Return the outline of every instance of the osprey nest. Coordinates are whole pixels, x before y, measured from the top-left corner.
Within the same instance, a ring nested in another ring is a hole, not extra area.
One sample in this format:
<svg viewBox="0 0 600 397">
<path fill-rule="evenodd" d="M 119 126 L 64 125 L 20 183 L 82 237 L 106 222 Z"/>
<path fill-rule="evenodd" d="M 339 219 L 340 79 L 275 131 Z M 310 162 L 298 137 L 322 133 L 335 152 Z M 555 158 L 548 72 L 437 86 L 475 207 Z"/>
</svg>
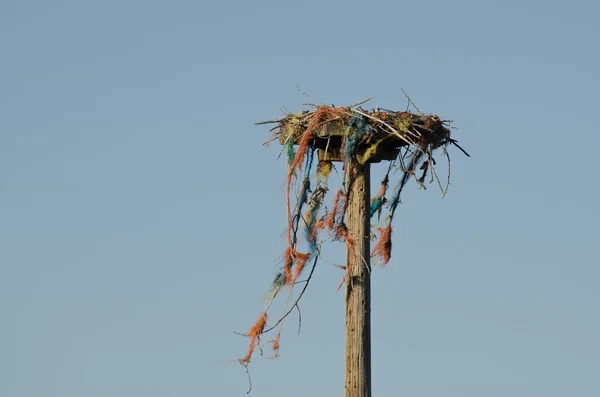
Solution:
<svg viewBox="0 0 600 397">
<path fill-rule="evenodd" d="M 246 356 L 239 360 L 246 367 L 256 347 L 260 345 L 261 336 L 277 328 L 275 338 L 270 341 L 276 358 L 279 351 L 279 341 L 283 320 L 294 310 L 307 287 L 319 258 L 321 245 L 326 241 L 339 240 L 352 247 L 355 239 L 346 226 L 348 199 L 357 169 L 368 163 L 388 161 L 389 166 L 377 194 L 371 198 L 370 214 L 377 229 L 377 240 L 371 253 L 373 260 L 384 266 L 390 261 L 392 248 L 392 222 L 404 187 L 412 179 L 425 190 L 426 184 L 435 182 L 444 197 L 448 188 L 450 175 L 450 158 L 447 149 L 451 144 L 469 156 L 451 136 L 450 122 L 435 115 L 416 112 L 379 109 L 367 110 L 361 107 L 365 102 L 346 107 L 315 105 L 300 113 L 290 113 L 279 119 L 256 124 L 276 124 L 271 131 L 275 133 L 267 143 L 278 140 L 287 159 L 286 198 L 287 218 L 287 247 L 281 258 L 281 269 L 275 276 L 267 299 L 267 307 L 249 332 L 243 335 L 250 337 L 250 343 Z M 280 291 L 289 291 L 285 310 L 269 328 L 267 325 L 267 311 Z M 332 187 L 328 185 L 328 178 L 333 168 L 333 162 L 341 162 L 344 171 L 341 186 L 335 187 L 332 200 L 327 201 L 328 193 Z M 434 155 L 439 150 L 447 161 L 447 178 L 443 181 L 437 176 Z M 299 280 L 309 262 L 313 264 L 305 280 Z M 302 285 L 302 289 L 295 300 L 291 300 L 293 289 Z"/>
</svg>

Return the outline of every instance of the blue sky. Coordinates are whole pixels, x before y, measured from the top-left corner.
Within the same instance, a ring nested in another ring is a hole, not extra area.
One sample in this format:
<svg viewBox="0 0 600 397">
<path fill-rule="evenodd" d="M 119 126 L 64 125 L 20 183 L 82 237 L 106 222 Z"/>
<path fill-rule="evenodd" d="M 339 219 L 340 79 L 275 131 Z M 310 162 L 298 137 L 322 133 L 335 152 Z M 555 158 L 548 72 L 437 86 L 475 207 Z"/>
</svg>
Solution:
<svg viewBox="0 0 600 397">
<path fill-rule="evenodd" d="M 455 136 L 472 155 L 470 159 L 453 150 L 452 186 L 443 201 L 435 189 L 419 190 L 413 185 L 407 191 L 394 226 L 394 255 L 389 265 L 373 274 L 373 394 L 380 396 L 591 396 L 600 394 L 600 331 L 597 253 L 600 192 L 596 156 L 600 141 L 596 118 L 600 106 L 598 2 L 533 1 L 326 2 L 56 1 L 4 1 L 0 3 L 0 334 L 0 397 L 243 396 L 248 386 L 245 372 L 234 360 L 244 355 L 248 342 L 230 330 L 246 331 L 265 307 L 260 299 L 269 287 L 285 242 L 284 162 L 276 162 L 278 147 L 263 148 L 269 129 L 252 124 L 280 115 L 280 106 L 297 112 L 308 99 L 296 90 L 296 84 L 324 103 L 346 105 L 373 96 L 372 106 L 404 109 L 403 87 L 422 110 L 455 120 Z M 254 396 L 344 395 L 344 295 L 335 291 L 342 275 L 331 263 L 343 262 L 343 247 L 335 246 L 319 268 L 302 305 L 302 333 L 297 337 L 295 318 L 285 326 L 279 360 L 254 359 L 251 368 Z"/>
</svg>

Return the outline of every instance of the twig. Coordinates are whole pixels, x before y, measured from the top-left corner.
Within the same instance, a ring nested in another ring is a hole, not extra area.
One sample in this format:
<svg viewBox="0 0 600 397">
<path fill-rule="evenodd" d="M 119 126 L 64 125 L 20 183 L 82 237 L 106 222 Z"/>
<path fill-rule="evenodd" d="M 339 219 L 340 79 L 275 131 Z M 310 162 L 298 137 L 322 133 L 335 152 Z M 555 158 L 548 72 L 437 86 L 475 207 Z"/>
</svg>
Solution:
<svg viewBox="0 0 600 397">
<path fill-rule="evenodd" d="M 368 98 L 364 100 L 351 105 L 348 107 L 352 108 L 356 107 L 368 102 L 373 98 L 371 97 Z"/>
<path fill-rule="evenodd" d="M 403 89 L 402 87 L 401 90 L 408 100 L 409 104 L 411 104 L 421 115 L 425 116 L 419 109 L 411 99 L 406 93 Z"/>
<path fill-rule="evenodd" d="M 290 133 L 287 137 L 283 144 L 282 143 L 282 148 L 279 153 L 276 159 L 277 161 L 280 158 L 283 152 L 287 147 L 287 145 L 293 134 Z"/>
<path fill-rule="evenodd" d="M 325 150 L 324 159 L 327 160 L 327 156 L 330 143 L 331 138 L 330 136 L 327 140 L 327 142 Z"/>
<path fill-rule="evenodd" d="M 468 157 L 470 157 L 470 156 L 459 144 L 458 146 L 458 141 L 454 140 L 451 140 L 451 143 L 455 145 L 457 147 Z"/>
<path fill-rule="evenodd" d="M 442 148 L 445 155 L 446 155 L 448 164 L 448 169 L 447 182 L 446 186 L 445 193 L 447 193 L 450 183 L 451 167 L 451 162 L 450 157 L 445 145 Z"/>
<path fill-rule="evenodd" d="M 259 122 L 257 122 L 253 125 L 262 125 L 267 124 L 278 123 L 282 121 L 282 119 L 272 119 L 274 120 L 270 120 Z"/>
<path fill-rule="evenodd" d="M 355 112 L 363 116 L 371 119 L 381 123 L 381 124 L 386 126 L 393 134 L 398 136 L 400 139 L 404 140 L 407 144 L 412 145 L 415 143 L 410 141 L 390 125 L 384 121 L 376 118 L 366 113 L 360 111 L 356 109 L 351 109 Z M 411 134 L 413 134 L 414 135 L 415 134 L 411 132 Z"/>
<path fill-rule="evenodd" d="M 301 319 L 301 314 L 298 303 L 297 303 L 293 306 L 295 306 L 298 312 L 298 335 L 300 335 L 301 325 L 302 317 Z"/>
<path fill-rule="evenodd" d="M 244 367 L 248 378 L 249 384 L 249 388 L 247 392 L 248 395 L 250 393 L 252 388 L 252 384 L 251 377 L 249 373 L 248 363 L 243 363 L 240 359 L 240 364 Z"/>
<path fill-rule="evenodd" d="M 443 199 L 445 196 L 446 192 L 443 187 L 442 188 L 441 182 L 435 170 L 433 163 L 432 162 L 430 169 L 431 167 L 432 175 L 436 177 L 435 178 L 437 182 L 441 192 Z M 432 155 L 428 154 L 428 157 L 431 158 L 431 156 Z"/>
<path fill-rule="evenodd" d="M 271 138 L 262 144 L 264 145 L 262 146 L 267 146 L 272 142 L 280 138 L 279 137 L 275 136 Z"/>
<path fill-rule="evenodd" d="M 272 326 L 268 330 L 263 330 L 262 334 L 269 332 L 277 327 L 294 309 L 294 306 L 296 306 L 302 297 L 308 286 L 315 269 L 316 265 L 319 257 L 318 253 L 315 257 L 311 270 L 305 284 L 298 297 L 295 301 L 291 308 Z"/>
<path fill-rule="evenodd" d="M 302 94 L 303 94 L 312 100 L 314 101 L 312 102 L 319 103 L 315 98 L 305 92 L 301 89 L 300 88 L 298 84 L 296 87 Z"/>
</svg>

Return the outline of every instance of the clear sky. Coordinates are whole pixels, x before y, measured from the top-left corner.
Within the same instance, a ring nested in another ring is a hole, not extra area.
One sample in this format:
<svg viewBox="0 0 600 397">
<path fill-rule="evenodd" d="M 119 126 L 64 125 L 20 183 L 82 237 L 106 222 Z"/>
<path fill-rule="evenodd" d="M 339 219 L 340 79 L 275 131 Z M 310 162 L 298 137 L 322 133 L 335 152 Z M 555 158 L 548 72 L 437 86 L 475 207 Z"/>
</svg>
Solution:
<svg viewBox="0 0 600 397">
<path fill-rule="evenodd" d="M 470 159 L 453 149 L 453 182 L 444 200 L 434 188 L 425 191 L 409 186 L 396 219 L 392 262 L 373 273 L 373 394 L 377 396 L 528 396 L 600 396 L 599 238 L 598 113 L 600 106 L 598 1 L 426 1 L 404 2 L 302 1 L 51 1 L 3 0 L 0 7 L 0 397 L 132 397 L 244 396 L 248 385 L 243 368 L 234 360 L 244 355 L 248 341 L 230 330 L 246 331 L 265 307 L 260 299 L 268 289 L 284 246 L 285 213 L 283 184 L 286 163 L 275 161 L 279 149 L 262 147 L 270 128 L 252 124 L 281 115 L 280 106 L 297 112 L 308 99 L 296 90 L 296 85 L 326 104 L 348 105 L 373 95 L 371 106 L 405 109 L 404 87 L 421 110 L 455 120 L 455 136 L 472 155 Z M 344 298 L 336 289 L 342 274 L 332 264 L 323 261 L 302 304 L 302 333 L 296 336 L 296 318 L 287 321 L 279 360 L 254 359 L 251 368 L 254 396 L 342 396 L 344 379 Z M 337 246 L 327 255 L 331 263 L 343 262 L 343 247 Z"/>
</svg>

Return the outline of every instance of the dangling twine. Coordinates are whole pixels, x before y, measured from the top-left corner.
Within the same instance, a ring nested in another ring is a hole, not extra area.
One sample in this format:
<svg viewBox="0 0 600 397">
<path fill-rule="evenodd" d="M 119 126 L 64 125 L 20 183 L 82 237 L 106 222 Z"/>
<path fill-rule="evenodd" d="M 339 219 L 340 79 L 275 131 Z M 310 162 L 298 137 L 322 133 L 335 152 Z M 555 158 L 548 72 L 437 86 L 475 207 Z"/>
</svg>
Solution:
<svg viewBox="0 0 600 397">
<path fill-rule="evenodd" d="M 244 365 L 247 365 L 250 361 L 253 352 L 259 342 L 261 335 L 266 325 L 267 319 L 267 312 L 263 312 L 256 323 L 252 327 L 249 332 L 250 343 L 248 351 L 246 356 L 238 361 Z"/>
<path fill-rule="evenodd" d="M 346 112 L 342 109 L 336 108 L 323 105 L 318 108 L 311 117 L 307 127 L 298 143 L 298 149 L 295 154 L 293 162 L 289 165 L 288 170 L 286 196 L 288 219 L 288 244 L 293 247 L 292 234 L 292 215 L 290 197 L 293 177 L 297 168 L 301 167 L 303 161 L 307 156 L 307 164 L 306 175 L 308 179 L 315 148 L 309 151 L 309 146 L 317 129 L 328 123 L 333 122 L 342 117 Z"/>
<path fill-rule="evenodd" d="M 279 292 L 286 284 L 286 277 L 284 272 L 282 268 L 282 270 L 278 272 L 275 276 L 270 289 L 265 295 L 262 300 L 271 302 Z"/>
<path fill-rule="evenodd" d="M 325 214 L 319 218 L 315 224 L 313 228 L 313 233 L 315 237 L 316 237 L 319 230 L 323 230 L 327 227 L 327 223 L 329 219 L 329 214 Z"/>
<path fill-rule="evenodd" d="M 345 203 L 345 197 L 343 189 L 339 189 L 339 190 L 336 195 L 334 201 L 334 205 L 331 213 L 328 218 L 326 222 L 326 226 L 331 230 L 333 230 L 335 225 L 336 217 L 338 216 L 338 212 L 340 208 L 340 202 L 344 201 Z"/>
<path fill-rule="evenodd" d="M 355 157 L 358 149 L 359 143 L 367 139 L 369 135 L 376 131 L 367 123 L 362 115 L 359 115 L 352 118 L 347 126 L 343 144 L 344 162 L 349 165 Z"/>
<path fill-rule="evenodd" d="M 307 202 L 308 198 L 308 193 L 310 189 L 310 178 L 307 177 L 304 181 L 302 189 L 297 204 L 299 214 L 302 210 L 303 205 Z"/>
<path fill-rule="evenodd" d="M 385 199 L 384 197 L 376 197 L 378 198 L 374 198 L 371 204 L 370 211 L 370 215 L 371 217 L 381 209 Z"/>
<path fill-rule="evenodd" d="M 291 167 L 292 171 L 300 166 L 316 130 L 325 124 L 331 122 L 344 115 L 344 110 L 330 107 L 325 105 L 320 107 L 315 111 L 308 124 L 308 126 L 298 144 L 298 149 Z"/>
<path fill-rule="evenodd" d="M 392 231 L 391 222 L 386 227 L 382 228 L 377 228 L 379 232 L 379 239 L 377 243 L 373 249 L 371 253 L 371 257 L 375 257 L 382 260 L 382 266 L 385 266 L 389 261 L 391 257 L 392 243 L 391 237 Z"/>
<path fill-rule="evenodd" d="M 325 195 L 326 191 L 319 187 L 313 194 L 311 198 L 311 209 L 307 212 L 306 219 L 306 228 L 305 230 L 306 238 L 308 242 L 310 251 L 313 252 L 317 249 L 317 233 L 319 228 L 317 224 L 318 214 Z"/>
<path fill-rule="evenodd" d="M 292 165 L 294 161 L 295 157 L 294 142 L 290 140 L 290 141 L 287 145 L 287 157 L 288 165 Z"/>
<path fill-rule="evenodd" d="M 279 357 L 280 343 L 280 341 L 281 331 L 279 330 L 274 340 L 269 341 L 269 342 L 271 345 L 274 352 L 274 357 L 272 358 L 276 358 Z"/>
<path fill-rule="evenodd" d="M 389 181 L 389 174 L 386 174 L 386 175 L 384 178 L 381 183 L 381 186 L 379 191 L 374 198 L 383 197 L 385 194 L 387 190 Z"/>
<path fill-rule="evenodd" d="M 363 155 L 359 158 L 359 164 L 363 165 L 368 162 L 371 158 L 376 152 L 379 145 L 383 140 L 384 139 L 379 139 L 368 148 L 366 150 Z"/>
<path fill-rule="evenodd" d="M 386 200 L 385 195 L 388 187 L 389 177 L 387 173 L 385 177 L 381 183 L 381 187 L 378 193 L 371 200 L 370 215 L 372 218 L 374 214 L 378 212 L 381 213 L 382 207 Z"/>
<path fill-rule="evenodd" d="M 317 169 L 317 178 L 319 182 L 325 185 L 326 185 L 333 166 L 332 162 L 330 161 L 321 160 L 318 164 Z"/>
<path fill-rule="evenodd" d="M 301 166 L 307 152 L 308 148 L 310 142 L 313 137 L 312 132 L 307 130 L 303 135 L 302 138 L 298 144 L 298 149 L 296 153 L 293 161 L 290 168 L 292 172 Z"/>
<path fill-rule="evenodd" d="M 301 151 L 299 148 L 293 163 L 288 168 L 286 195 L 286 205 L 288 217 L 288 229 L 287 233 L 288 237 L 288 243 L 291 247 L 293 245 L 292 236 L 292 230 L 293 218 L 291 208 L 291 201 L 290 197 L 293 179 L 295 175 L 295 171 L 299 164 L 306 158 L 306 162 L 305 177 L 302 192 L 294 210 L 300 217 L 301 215 L 302 206 L 306 201 L 308 192 L 310 189 L 310 173 L 313 163 L 315 148 L 311 146 L 311 150 L 308 150 L 308 140 L 305 146 L 302 150 L 302 154 L 300 157 Z"/>
<path fill-rule="evenodd" d="M 286 285 L 292 278 L 292 268 L 294 261 L 293 252 L 293 248 L 289 247 L 285 250 L 284 257 L 284 278 Z"/>
<path fill-rule="evenodd" d="M 294 211 L 294 216 L 291 215 L 290 209 L 289 194 L 289 190 L 287 193 L 288 215 L 289 216 L 288 223 L 287 235 L 288 239 L 288 245 L 292 248 L 295 244 L 295 233 L 298 227 L 298 223 L 302 215 L 302 210 L 304 205 L 308 200 L 308 194 L 311 188 L 310 183 L 310 178 L 306 177 L 304 180 L 301 192 L 295 206 Z"/>
<path fill-rule="evenodd" d="M 300 275 L 306 264 L 311 257 L 313 253 L 303 253 L 297 252 L 293 247 L 288 247 L 284 254 L 284 276 L 285 284 L 293 286 L 297 279 Z"/>
<path fill-rule="evenodd" d="M 337 293 L 339 290 L 343 285 L 346 281 L 348 272 L 347 267 L 347 266 L 340 265 L 334 264 L 334 266 L 335 266 L 343 270 L 344 270 L 344 276 L 343 276 L 341 281 L 336 290 Z"/>
<path fill-rule="evenodd" d="M 317 240 L 318 230 L 322 227 L 320 223 L 321 222 L 316 222 L 316 218 L 315 217 L 315 221 L 312 222 L 312 226 L 310 223 L 309 225 L 306 229 L 306 237 L 308 242 L 309 248 L 311 253 L 316 251 L 317 249 Z"/>
<path fill-rule="evenodd" d="M 300 253 L 296 252 L 295 255 L 295 267 L 293 276 L 288 284 L 292 285 L 296 282 L 298 278 L 301 274 L 306 264 L 310 258 L 311 257 L 311 253 Z"/>
<path fill-rule="evenodd" d="M 344 136 L 343 143 L 344 163 L 349 164 L 355 156 L 358 145 L 359 138 L 355 130 L 349 126 L 346 127 Z"/>
<path fill-rule="evenodd" d="M 346 243 L 348 245 L 348 249 L 351 251 L 355 250 L 354 249 L 354 240 L 349 234 L 346 226 L 342 224 L 340 224 L 336 229 L 335 234 L 336 238 L 343 239 Z"/>
</svg>

